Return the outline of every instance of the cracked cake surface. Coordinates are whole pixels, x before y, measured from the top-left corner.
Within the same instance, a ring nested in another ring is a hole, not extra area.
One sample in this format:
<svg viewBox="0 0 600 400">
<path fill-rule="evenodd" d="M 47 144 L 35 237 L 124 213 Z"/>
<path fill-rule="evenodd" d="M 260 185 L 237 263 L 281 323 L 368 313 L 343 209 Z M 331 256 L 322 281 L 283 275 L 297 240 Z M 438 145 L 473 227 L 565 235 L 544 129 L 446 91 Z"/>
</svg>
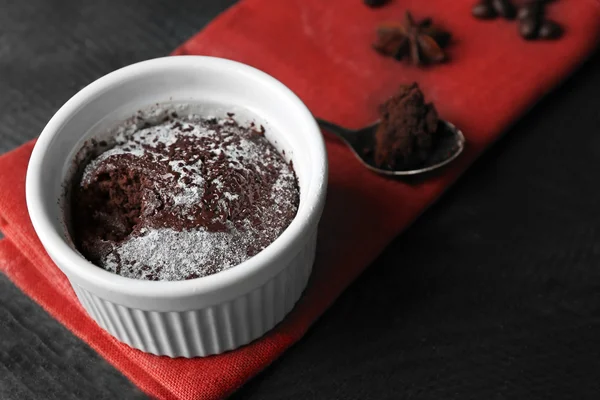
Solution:
<svg viewBox="0 0 600 400">
<path fill-rule="evenodd" d="M 299 191 L 292 165 L 286 162 L 264 135 L 264 127 L 239 125 L 233 118 L 203 118 L 192 114 L 182 118 L 174 113 L 161 122 L 122 131 L 116 135 L 114 146 L 93 158 L 83 167 L 72 189 L 71 218 L 75 245 L 84 256 L 101 268 L 126 277 L 148 280 L 185 280 L 213 274 L 236 265 L 255 255 L 275 240 L 294 219 L 299 205 Z"/>
</svg>

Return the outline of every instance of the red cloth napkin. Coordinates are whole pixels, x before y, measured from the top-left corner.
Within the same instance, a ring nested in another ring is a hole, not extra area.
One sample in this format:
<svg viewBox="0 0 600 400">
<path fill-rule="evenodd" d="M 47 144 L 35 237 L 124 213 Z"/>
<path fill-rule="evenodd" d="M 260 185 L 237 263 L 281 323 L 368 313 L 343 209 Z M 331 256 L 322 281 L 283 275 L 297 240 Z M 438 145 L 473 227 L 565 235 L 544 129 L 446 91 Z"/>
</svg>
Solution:
<svg viewBox="0 0 600 400">
<path fill-rule="evenodd" d="M 467 152 L 443 172 L 420 182 L 406 182 L 379 177 L 364 169 L 340 142 L 326 134 L 330 165 L 329 195 L 321 226 L 317 260 L 312 279 L 302 299 L 284 321 L 264 337 L 236 351 L 203 359 L 172 359 L 145 354 L 116 341 L 93 322 L 78 303 L 66 279 L 46 255 L 31 226 L 25 205 L 24 190 L 25 173 L 33 142 L 0 158 L 0 227 L 7 237 L 0 244 L 0 268 L 25 292 L 151 396 L 160 398 L 213 399 L 229 394 L 268 365 L 304 334 L 309 327 L 384 248 L 388 243 L 422 213 L 474 160 L 491 143 L 541 97 L 558 84 L 592 53 L 600 36 L 600 3 L 596 0 L 576 0 L 553 2 L 548 9 L 548 16 L 561 22 L 567 30 L 564 38 L 554 42 L 526 42 L 519 38 L 516 24 L 505 20 L 481 21 L 472 18 L 469 11 L 474 0 L 396 0 L 377 10 L 368 9 L 358 0 L 291 0 L 285 1 L 245 0 L 217 18 L 213 23 L 178 49 L 174 54 L 203 54 L 235 59 L 260 68 L 279 79 L 297 93 L 315 114 L 348 127 L 359 127 L 375 119 L 378 104 L 394 92 L 399 84 L 418 80 L 429 101 L 435 102 L 441 116 L 461 127 L 468 140 Z M 379 55 L 371 49 L 375 25 L 381 21 L 401 19 L 405 9 L 411 9 L 417 18 L 429 16 L 453 33 L 454 41 L 448 50 L 452 62 L 421 70 Z"/>
</svg>

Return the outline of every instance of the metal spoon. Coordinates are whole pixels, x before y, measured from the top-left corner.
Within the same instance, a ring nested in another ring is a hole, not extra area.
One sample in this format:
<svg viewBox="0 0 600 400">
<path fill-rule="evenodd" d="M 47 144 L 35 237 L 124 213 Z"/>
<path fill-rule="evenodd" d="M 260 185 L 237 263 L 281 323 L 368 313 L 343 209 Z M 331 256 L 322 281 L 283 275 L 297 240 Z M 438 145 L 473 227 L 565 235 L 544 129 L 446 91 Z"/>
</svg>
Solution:
<svg viewBox="0 0 600 400">
<path fill-rule="evenodd" d="M 321 128 L 334 134 L 349 146 L 357 158 L 361 161 L 364 166 L 377 173 L 385 175 L 400 176 L 407 176 L 420 174 L 432 171 L 442 167 L 448 164 L 459 156 L 464 149 L 465 143 L 465 139 L 463 133 L 452 124 L 441 119 L 438 128 L 440 136 L 438 142 L 431 154 L 424 164 L 415 169 L 407 169 L 393 170 L 380 168 L 375 165 L 373 157 L 375 146 L 375 133 L 380 122 L 378 121 L 371 125 L 357 130 L 353 130 L 345 128 L 319 118 L 315 118 Z"/>
</svg>

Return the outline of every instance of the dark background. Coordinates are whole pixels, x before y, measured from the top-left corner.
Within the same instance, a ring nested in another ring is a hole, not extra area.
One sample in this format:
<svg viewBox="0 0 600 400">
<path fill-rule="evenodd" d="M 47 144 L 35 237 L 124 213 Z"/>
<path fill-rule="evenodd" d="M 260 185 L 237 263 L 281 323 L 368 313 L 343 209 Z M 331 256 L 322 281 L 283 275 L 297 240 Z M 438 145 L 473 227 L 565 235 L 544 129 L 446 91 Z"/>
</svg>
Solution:
<svg viewBox="0 0 600 400">
<path fill-rule="evenodd" d="M 600 54 L 596 55 L 579 71 L 522 119 L 427 213 L 392 245 L 289 352 L 236 394 L 235 398 L 339 399 L 600 399 L 600 102 Z M 235 1 L 170 1 L 166 0 L 94 1 L 0 0 L 0 152 L 7 151 L 37 136 L 52 114 L 80 88 L 114 69 L 140 60 L 165 55 Z M 0 399 L 27 399 L 138 398 L 144 396 L 131 383 L 0 275 Z"/>
</svg>

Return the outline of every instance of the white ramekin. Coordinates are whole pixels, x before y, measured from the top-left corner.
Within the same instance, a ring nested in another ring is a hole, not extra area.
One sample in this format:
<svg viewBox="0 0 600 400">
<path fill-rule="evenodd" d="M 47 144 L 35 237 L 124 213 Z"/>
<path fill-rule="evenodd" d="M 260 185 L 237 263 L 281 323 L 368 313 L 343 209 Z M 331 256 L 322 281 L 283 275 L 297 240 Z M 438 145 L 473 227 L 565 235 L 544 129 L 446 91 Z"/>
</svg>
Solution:
<svg viewBox="0 0 600 400">
<path fill-rule="evenodd" d="M 120 69 L 97 80 L 72 97 L 51 119 L 39 137 L 29 163 L 26 185 L 27 205 L 34 228 L 50 257 L 68 278 L 83 307 L 99 325 L 121 341 L 137 349 L 159 355 L 191 357 L 217 354 L 247 344 L 275 326 L 294 306 L 306 285 L 313 265 L 318 224 L 325 201 L 327 181 L 327 163 L 325 147 L 320 131 L 310 112 L 297 96 L 276 79 L 254 68 L 229 60 L 197 56 L 181 56 L 149 60 Z M 267 138 L 291 159 L 299 181 L 301 195 L 298 214 L 281 236 L 260 253 L 237 266 L 213 275 L 187 281 L 159 282 L 136 280 L 119 276 L 94 266 L 73 249 L 64 222 L 64 183 L 72 170 L 74 155 L 98 128 L 151 104 L 169 102 L 211 102 L 248 110 L 267 124 Z"/>
</svg>

